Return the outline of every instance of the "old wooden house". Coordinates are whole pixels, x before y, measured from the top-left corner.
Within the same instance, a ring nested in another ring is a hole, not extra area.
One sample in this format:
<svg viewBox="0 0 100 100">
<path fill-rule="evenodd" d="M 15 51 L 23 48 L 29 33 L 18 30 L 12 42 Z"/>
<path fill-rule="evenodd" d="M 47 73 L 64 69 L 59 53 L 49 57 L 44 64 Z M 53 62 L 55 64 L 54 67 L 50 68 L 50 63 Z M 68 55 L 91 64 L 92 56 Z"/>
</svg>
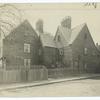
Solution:
<svg viewBox="0 0 100 100">
<path fill-rule="evenodd" d="M 53 38 L 54 38 L 50 33 L 46 32 L 44 32 L 43 25 L 43 21 L 42 20 L 38 20 L 36 24 L 36 31 L 39 37 L 40 42 L 39 55 L 40 56 L 39 59 L 40 59 L 39 62 L 40 60 L 39 64 L 42 64 L 49 68 L 55 67 L 56 63 L 57 49 L 55 42 Z"/>
<path fill-rule="evenodd" d="M 94 42 L 87 25 L 88 24 L 84 23 L 73 28 L 71 28 L 71 17 L 69 16 L 62 20 L 61 25 L 58 26 L 55 36 L 53 36 L 49 33 L 44 31 L 43 26 L 43 22 L 44 21 L 40 20 L 36 23 L 36 30 L 32 27 L 30 23 L 26 20 L 19 25 L 14 29 L 11 32 L 11 33 L 2 39 L 0 39 L 0 68 L 3 69 L 3 75 L 0 71 L 0 76 L 4 76 L 4 79 L 0 77 L 0 81 L 3 80 L 8 79 L 7 81 L 11 79 L 11 81 L 22 81 L 23 78 L 25 81 L 29 80 L 33 81 L 34 80 L 47 79 L 48 77 L 48 73 L 51 75 L 55 75 L 55 71 L 56 73 L 57 71 L 56 76 L 60 75 L 60 76 L 64 75 L 62 76 L 68 75 L 65 73 L 76 72 L 80 73 L 83 72 L 95 72 L 99 69 L 100 63 L 100 52 L 97 48 Z M 38 66 L 47 66 L 42 68 L 38 67 Z M 34 65 L 38 65 L 34 68 Z M 14 73 L 13 77 L 12 73 Z"/>
<path fill-rule="evenodd" d="M 23 22 L 14 29 L 3 39 L 2 40 L 2 46 L 0 46 L 1 51 L 0 56 L 1 56 L 0 61 L 1 61 L 0 65 L 0 83 L 3 82 L 3 83 L 12 82 L 25 82 L 32 81 L 43 80 L 48 79 L 48 75 L 47 71 L 45 67 L 41 65 L 40 67 L 39 62 L 39 53 L 40 43 L 39 38 L 37 34 L 33 28 L 32 27 L 30 23 L 26 20 Z"/>
<path fill-rule="evenodd" d="M 31 68 L 32 65 L 34 65 L 38 64 L 38 52 L 37 52 L 39 47 L 38 36 L 30 24 L 26 19 L 24 22 L 23 22 L 17 27 L 13 30 L 12 31 L 10 34 L 3 39 L 2 54 L 2 58 L 5 58 L 0 60 L 4 60 L 2 62 L 2 66 L 6 68 L 4 69 L 16 69 L 27 68 Z"/>
<path fill-rule="evenodd" d="M 84 72 L 84 71 L 87 72 L 95 72 L 98 66 L 99 68 L 100 64 L 100 53 L 96 46 L 95 45 L 94 41 L 93 40 L 87 25 L 88 24 L 84 23 L 75 27 L 76 28 L 71 28 L 71 17 L 66 17 L 61 23 L 61 24 L 58 28 L 54 39 L 56 42 L 59 48 L 57 49 L 61 49 L 63 53 L 62 62 L 63 60 L 62 64 L 63 63 L 67 66 L 65 67 L 70 67 L 73 71 Z"/>
</svg>

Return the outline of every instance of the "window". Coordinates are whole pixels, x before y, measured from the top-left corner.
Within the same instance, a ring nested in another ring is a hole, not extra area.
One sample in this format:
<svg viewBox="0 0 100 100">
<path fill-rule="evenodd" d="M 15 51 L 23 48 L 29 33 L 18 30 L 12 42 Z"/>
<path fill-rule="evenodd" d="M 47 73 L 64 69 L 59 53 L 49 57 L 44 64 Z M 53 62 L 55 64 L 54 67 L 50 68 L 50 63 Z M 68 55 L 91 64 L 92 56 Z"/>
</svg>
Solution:
<svg viewBox="0 0 100 100">
<path fill-rule="evenodd" d="M 30 44 L 26 44 L 25 42 L 24 47 L 24 52 L 29 53 L 30 53 Z"/>
<path fill-rule="evenodd" d="M 87 48 L 84 48 L 84 53 L 86 56 L 88 49 Z"/>
<path fill-rule="evenodd" d="M 29 59 L 24 59 L 24 66 L 27 68 L 31 67 L 30 66 L 31 60 Z"/>
</svg>

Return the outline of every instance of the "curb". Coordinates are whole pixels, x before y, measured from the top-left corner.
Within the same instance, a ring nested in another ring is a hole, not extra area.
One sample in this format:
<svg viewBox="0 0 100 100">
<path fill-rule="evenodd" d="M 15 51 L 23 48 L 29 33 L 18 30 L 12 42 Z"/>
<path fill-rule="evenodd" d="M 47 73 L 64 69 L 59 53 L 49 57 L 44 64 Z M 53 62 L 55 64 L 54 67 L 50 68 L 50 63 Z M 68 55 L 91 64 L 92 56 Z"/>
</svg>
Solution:
<svg viewBox="0 0 100 100">
<path fill-rule="evenodd" d="M 100 77 L 100 75 L 96 75 L 94 76 L 90 76 L 77 78 L 67 79 L 57 80 L 49 81 L 42 83 L 38 83 L 34 84 L 34 83 L 29 85 L 19 86 L 13 87 L 9 87 L 4 89 L 0 89 L 0 91 L 7 90 L 19 89 L 26 88 L 34 87 L 38 86 L 42 86 L 52 84 L 64 82 L 71 81 L 81 80 L 88 79 L 94 77 Z"/>
</svg>

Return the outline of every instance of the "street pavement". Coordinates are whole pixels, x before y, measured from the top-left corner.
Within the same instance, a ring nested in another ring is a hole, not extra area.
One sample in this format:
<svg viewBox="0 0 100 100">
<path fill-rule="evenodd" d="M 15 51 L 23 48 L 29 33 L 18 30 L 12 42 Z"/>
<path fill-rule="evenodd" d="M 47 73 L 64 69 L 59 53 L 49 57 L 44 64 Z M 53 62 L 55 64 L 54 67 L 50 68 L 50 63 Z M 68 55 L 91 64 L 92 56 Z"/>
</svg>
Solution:
<svg viewBox="0 0 100 100">
<path fill-rule="evenodd" d="M 75 75 L 73 77 L 73 75 L 65 77 L 66 78 L 57 78 L 59 79 L 50 78 L 47 80 L 37 81 L 31 82 L 27 82 L 13 83 L 9 83 L 5 84 L 7 83 L 3 84 L 0 84 L 0 90 L 9 90 L 13 89 L 24 88 L 38 86 L 46 85 L 51 84 L 63 82 L 68 81 L 73 81 L 78 80 L 85 79 L 93 77 L 100 76 L 100 74 L 77 74 Z"/>
<path fill-rule="evenodd" d="M 5 97 L 3 96 L 9 97 L 7 96 L 13 97 L 11 96 L 18 97 L 31 97 L 36 96 L 34 97 L 49 96 L 100 96 L 100 76 L 96 76 L 94 77 L 90 77 L 78 80 L 70 81 L 66 81 L 54 83 L 55 84 L 42 85 L 30 87 L 16 88 L 5 90 L 1 90 L 0 92 L 0 96 L 1 96 Z"/>
</svg>

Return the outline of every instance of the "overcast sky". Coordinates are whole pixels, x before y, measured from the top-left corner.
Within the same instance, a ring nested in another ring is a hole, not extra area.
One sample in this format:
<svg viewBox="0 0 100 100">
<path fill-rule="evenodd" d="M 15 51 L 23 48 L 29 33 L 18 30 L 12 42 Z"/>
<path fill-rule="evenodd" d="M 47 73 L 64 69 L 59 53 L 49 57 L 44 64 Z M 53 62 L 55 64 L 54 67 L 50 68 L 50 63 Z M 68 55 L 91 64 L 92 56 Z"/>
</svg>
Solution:
<svg viewBox="0 0 100 100">
<path fill-rule="evenodd" d="M 99 42 L 100 45 L 100 6 L 99 6 L 100 4 L 98 4 L 97 8 L 92 7 L 94 6 L 89 7 L 83 5 L 85 4 L 32 4 L 34 5 L 30 4 L 18 4 L 16 5 L 15 3 L 15 6 L 19 8 L 21 11 L 23 20 L 24 19 L 28 19 L 30 23 L 31 23 L 34 28 L 35 28 L 35 24 L 38 19 L 43 19 L 44 23 L 44 31 L 48 32 L 54 35 L 57 29 L 57 26 L 60 25 L 61 20 L 66 16 L 71 16 L 72 20 L 72 28 L 76 26 L 77 25 L 84 23 L 87 23 L 88 26 L 94 41 L 95 42 Z"/>
</svg>

